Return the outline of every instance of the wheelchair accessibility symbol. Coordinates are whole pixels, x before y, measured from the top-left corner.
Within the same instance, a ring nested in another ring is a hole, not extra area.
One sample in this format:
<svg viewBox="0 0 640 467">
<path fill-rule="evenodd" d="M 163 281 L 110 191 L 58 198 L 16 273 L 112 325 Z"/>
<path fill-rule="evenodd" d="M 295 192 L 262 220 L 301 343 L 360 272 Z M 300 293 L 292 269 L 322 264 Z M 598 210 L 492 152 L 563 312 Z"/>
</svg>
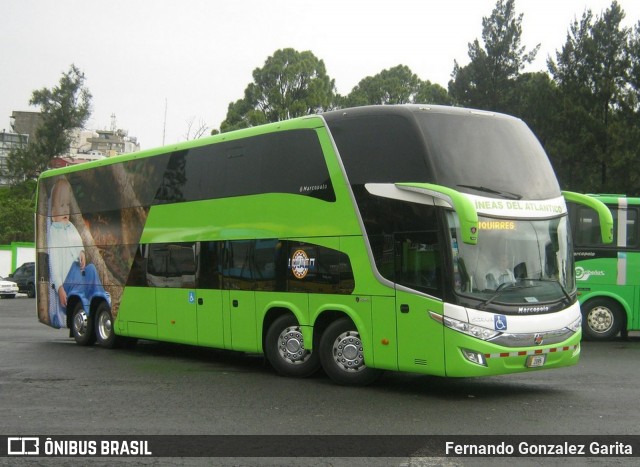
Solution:
<svg viewBox="0 0 640 467">
<path fill-rule="evenodd" d="M 505 315 L 494 315 L 494 329 L 498 331 L 506 330 L 507 328 L 507 319 Z"/>
<path fill-rule="evenodd" d="M 195 292 L 191 291 L 189 291 L 188 296 L 188 300 L 190 304 L 196 303 L 195 302 Z"/>
</svg>

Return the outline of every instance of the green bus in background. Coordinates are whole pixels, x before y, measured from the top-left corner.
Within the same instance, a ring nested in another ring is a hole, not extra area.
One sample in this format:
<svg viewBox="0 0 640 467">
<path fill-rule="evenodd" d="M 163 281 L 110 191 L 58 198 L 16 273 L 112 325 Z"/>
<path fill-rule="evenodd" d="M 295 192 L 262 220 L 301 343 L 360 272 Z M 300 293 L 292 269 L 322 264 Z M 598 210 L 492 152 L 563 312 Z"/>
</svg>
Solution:
<svg viewBox="0 0 640 467">
<path fill-rule="evenodd" d="M 589 195 L 606 204 L 611 210 L 614 222 L 614 239 L 612 244 L 603 244 L 598 233 L 600 227 L 598 214 L 585 206 L 568 203 L 573 233 L 578 293 L 583 315 L 583 334 L 586 339 L 601 340 L 611 339 L 621 333 L 625 338 L 629 330 L 640 330 L 640 229 L 639 224 L 640 198 L 627 197 L 623 195 Z"/>
<path fill-rule="evenodd" d="M 573 365 L 580 355 L 581 317 L 576 292 L 573 256 L 565 198 L 599 208 L 603 237 L 611 237 L 611 215 L 603 204 L 584 195 L 561 192 L 546 154 L 522 120 L 499 114 L 439 106 L 409 105 L 344 109 L 213 136 L 170 146 L 49 171 L 40 176 L 37 209 L 38 317 L 44 324 L 69 329 L 78 344 L 114 347 L 120 342 L 147 339 L 264 354 L 276 371 L 287 376 L 309 376 L 321 368 L 338 384 L 368 384 L 384 369 L 460 377 L 504 374 Z"/>
</svg>

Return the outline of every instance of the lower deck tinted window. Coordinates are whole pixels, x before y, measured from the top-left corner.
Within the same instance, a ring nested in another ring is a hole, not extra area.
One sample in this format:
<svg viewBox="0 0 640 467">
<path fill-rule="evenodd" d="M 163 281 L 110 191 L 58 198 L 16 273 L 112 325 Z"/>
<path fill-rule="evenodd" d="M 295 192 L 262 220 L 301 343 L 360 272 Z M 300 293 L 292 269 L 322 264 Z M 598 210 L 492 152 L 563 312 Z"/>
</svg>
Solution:
<svg viewBox="0 0 640 467">
<path fill-rule="evenodd" d="M 350 294 L 355 289 L 355 281 L 350 261 L 347 255 L 339 251 L 309 243 L 275 239 L 257 240 L 215 241 L 207 242 L 141 245 L 138 249 L 127 286 L 171 287 L 312 293 Z"/>
</svg>

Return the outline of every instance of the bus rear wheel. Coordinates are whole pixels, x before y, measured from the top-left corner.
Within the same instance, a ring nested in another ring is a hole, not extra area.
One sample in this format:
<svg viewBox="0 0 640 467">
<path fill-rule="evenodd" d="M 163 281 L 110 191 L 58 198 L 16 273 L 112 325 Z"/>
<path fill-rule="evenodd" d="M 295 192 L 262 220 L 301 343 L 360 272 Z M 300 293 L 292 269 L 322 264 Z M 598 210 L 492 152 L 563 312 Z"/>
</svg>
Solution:
<svg viewBox="0 0 640 467">
<path fill-rule="evenodd" d="M 358 331 L 350 319 L 346 318 L 341 318 L 330 324 L 322 335 L 320 343 L 320 358 L 323 368 L 329 377 L 335 382 L 342 385 L 356 385 L 361 386 L 373 383 L 381 375 L 380 371 L 366 366 L 363 351 L 363 346 Z"/>
<path fill-rule="evenodd" d="M 78 301 L 75 306 L 73 311 L 71 324 L 73 337 L 78 345 L 87 346 L 95 344 L 96 337 L 94 329 L 92 316 L 86 312 L 81 301 Z"/>
<path fill-rule="evenodd" d="M 114 332 L 113 327 L 113 320 L 110 307 L 104 300 L 96 309 L 95 324 L 95 335 L 100 346 L 107 348 L 114 348 L 117 343 L 117 337 Z"/>
<path fill-rule="evenodd" d="M 583 315 L 583 335 L 586 340 L 611 340 L 622 330 L 624 323 L 624 314 L 622 309 L 619 304 L 614 301 L 604 298 L 596 298 L 587 302 L 581 307 Z"/>
<path fill-rule="evenodd" d="M 305 348 L 303 337 L 298 323 L 296 319 L 293 315 L 288 314 L 279 317 L 272 323 L 267 332 L 265 339 L 265 353 L 270 363 L 278 373 L 286 376 L 305 377 L 312 375 L 320 368 L 320 364 L 318 353 Z"/>
</svg>

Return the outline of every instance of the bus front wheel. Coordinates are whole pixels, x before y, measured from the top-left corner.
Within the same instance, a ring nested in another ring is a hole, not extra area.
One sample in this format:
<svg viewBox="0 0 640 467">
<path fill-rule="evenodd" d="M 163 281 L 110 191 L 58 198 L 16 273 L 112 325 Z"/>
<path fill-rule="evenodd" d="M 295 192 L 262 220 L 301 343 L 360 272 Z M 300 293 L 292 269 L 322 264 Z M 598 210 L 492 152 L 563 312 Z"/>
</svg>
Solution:
<svg viewBox="0 0 640 467">
<path fill-rule="evenodd" d="M 619 304 L 614 301 L 604 298 L 596 298 L 587 302 L 581 307 L 583 315 L 583 335 L 586 340 L 611 340 L 622 330 L 624 323 L 624 314 L 622 309 Z"/>
<path fill-rule="evenodd" d="M 356 385 L 361 386 L 371 384 L 380 376 L 380 371 L 366 366 L 363 351 L 363 347 L 358 330 L 349 318 L 341 318 L 330 324 L 322 335 L 320 343 L 320 358 L 323 368 L 329 377 L 335 382 L 342 385 Z"/>
<path fill-rule="evenodd" d="M 87 313 L 81 301 L 78 301 L 75 306 L 74 309 L 71 323 L 73 336 L 77 344 L 84 346 L 88 346 L 94 344 L 96 339 L 94 329 L 92 316 Z"/>
<path fill-rule="evenodd" d="M 320 363 L 318 353 L 305 348 L 303 337 L 298 322 L 294 316 L 288 314 L 279 317 L 272 323 L 267 332 L 265 339 L 265 353 L 270 363 L 278 373 L 286 376 L 303 377 L 309 376 L 316 372 L 320 367 Z"/>
</svg>

